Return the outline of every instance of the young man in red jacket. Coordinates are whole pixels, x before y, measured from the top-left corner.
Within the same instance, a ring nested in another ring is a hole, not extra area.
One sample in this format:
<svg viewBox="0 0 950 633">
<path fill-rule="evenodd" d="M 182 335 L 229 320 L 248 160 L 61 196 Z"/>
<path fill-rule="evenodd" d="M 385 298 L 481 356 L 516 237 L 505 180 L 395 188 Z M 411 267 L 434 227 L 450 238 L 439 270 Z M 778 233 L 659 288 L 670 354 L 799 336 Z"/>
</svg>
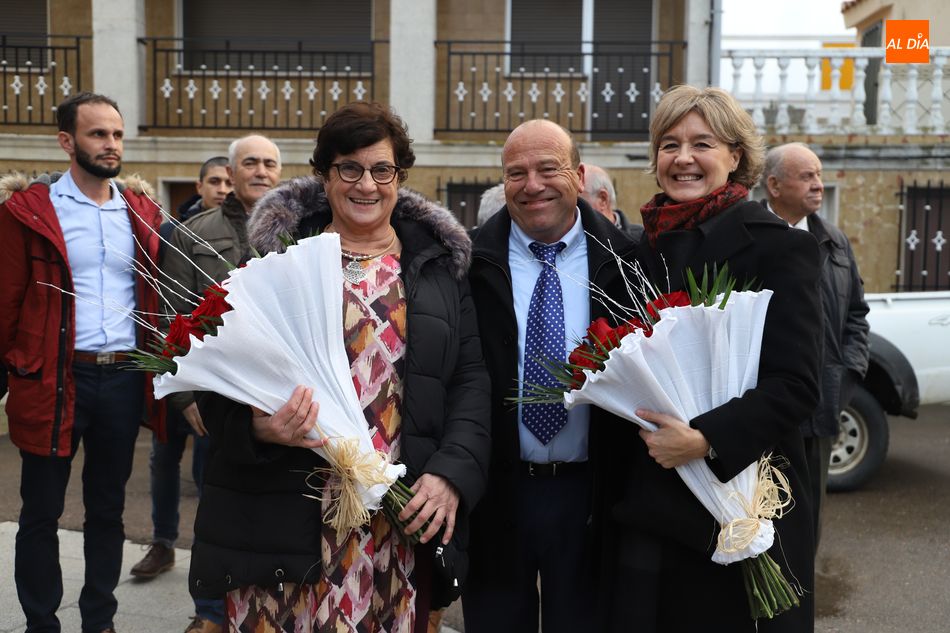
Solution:
<svg viewBox="0 0 950 633">
<path fill-rule="evenodd" d="M 120 172 L 123 147 L 123 120 L 112 99 L 87 92 L 67 98 L 57 109 L 59 144 L 70 157 L 69 170 L 57 179 L 44 178 L 27 186 L 22 176 L 7 177 L 0 185 L 0 362 L 9 375 L 8 419 L 11 438 L 22 454 L 21 504 L 14 570 L 18 595 L 27 620 L 27 631 L 60 631 L 56 613 L 63 594 L 56 529 L 63 509 L 72 460 L 81 440 L 84 448 L 83 472 L 85 581 L 79 600 L 83 632 L 112 632 L 117 603 L 114 594 L 120 573 L 124 537 L 122 514 L 138 428 L 144 417 L 160 433 L 164 411 L 153 399 L 148 375 L 128 370 L 130 350 L 145 347 L 147 331 L 135 321 L 143 319 L 157 326 L 158 296 L 140 274 L 156 275 L 160 209 L 143 190 L 136 192 L 112 180 Z"/>
</svg>

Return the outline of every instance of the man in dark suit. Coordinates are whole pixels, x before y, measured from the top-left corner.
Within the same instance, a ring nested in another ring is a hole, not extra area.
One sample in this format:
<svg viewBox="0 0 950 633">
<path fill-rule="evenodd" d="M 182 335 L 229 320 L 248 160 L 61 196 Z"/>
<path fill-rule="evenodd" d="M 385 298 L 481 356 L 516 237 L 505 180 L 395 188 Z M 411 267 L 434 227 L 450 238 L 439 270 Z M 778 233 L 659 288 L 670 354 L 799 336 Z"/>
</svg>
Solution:
<svg viewBox="0 0 950 633">
<path fill-rule="evenodd" d="M 792 227 L 810 232 L 818 240 L 821 272 L 820 289 L 824 319 L 821 385 L 821 399 L 817 410 L 801 427 L 811 480 L 816 550 L 821 535 L 821 509 L 824 503 L 832 445 L 838 431 L 840 413 L 849 404 L 855 388 L 861 383 L 868 367 L 869 353 L 869 325 L 866 318 L 869 308 L 864 298 L 863 284 L 849 240 L 842 231 L 819 216 L 823 196 L 822 167 L 819 157 L 802 143 L 789 143 L 771 149 L 767 155 L 763 176 L 767 189 L 767 207 Z"/>
<path fill-rule="evenodd" d="M 590 564 L 597 531 L 598 456 L 606 415 L 585 405 L 566 412 L 561 405 L 514 405 L 505 399 L 518 395 L 517 381 L 543 383 L 551 378 L 537 363 L 538 357 L 565 359 L 592 320 L 609 312 L 588 290 L 598 286 L 621 297 L 622 279 L 614 258 L 601 244 L 626 257 L 636 245 L 578 197 L 584 186 L 585 169 L 569 133 L 552 122 L 534 119 L 516 128 L 507 139 L 502 157 L 507 205 L 474 232 L 470 279 L 477 308 L 484 354 L 492 379 L 492 463 L 487 494 L 472 514 L 471 566 L 462 601 L 468 633 L 538 631 L 539 607 L 544 633 L 590 630 L 594 571 Z"/>
</svg>

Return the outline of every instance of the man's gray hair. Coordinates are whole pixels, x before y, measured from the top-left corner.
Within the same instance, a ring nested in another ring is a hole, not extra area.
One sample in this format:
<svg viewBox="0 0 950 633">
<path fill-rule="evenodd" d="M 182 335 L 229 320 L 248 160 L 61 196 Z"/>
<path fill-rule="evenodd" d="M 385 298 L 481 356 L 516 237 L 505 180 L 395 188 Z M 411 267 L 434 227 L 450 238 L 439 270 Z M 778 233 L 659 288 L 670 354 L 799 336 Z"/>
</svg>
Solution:
<svg viewBox="0 0 950 633">
<path fill-rule="evenodd" d="M 766 181 L 771 176 L 781 179 L 785 177 L 784 169 L 785 157 L 788 148 L 793 147 L 799 147 L 811 151 L 811 149 L 807 144 L 800 142 L 790 142 L 772 148 L 767 152 L 763 171 L 762 182 Z"/>
<path fill-rule="evenodd" d="M 252 134 L 236 139 L 229 145 L 228 152 L 228 160 L 229 164 L 233 170 L 237 168 L 236 161 L 237 151 L 240 144 L 244 141 L 251 138 L 260 138 L 268 141 L 274 146 L 276 153 L 278 165 L 282 164 L 280 149 L 272 140 L 262 135 Z"/>
<path fill-rule="evenodd" d="M 611 209 L 615 209 L 617 205 L 615 189 L 608 173 L 601 168 L 596 169 L 588 169 L 585 173 L 585 192 L 593 199 L 599 190 L 603 189 L 608 192 L 609 202 Z"/>
<path fill-rule="evenodd" d="M 476 222 L 479 227 L 505 206 L 506 202 L 504 187 L 504 183 L 500 183 L 484 191 L 480 199 Z"/>
</svg>

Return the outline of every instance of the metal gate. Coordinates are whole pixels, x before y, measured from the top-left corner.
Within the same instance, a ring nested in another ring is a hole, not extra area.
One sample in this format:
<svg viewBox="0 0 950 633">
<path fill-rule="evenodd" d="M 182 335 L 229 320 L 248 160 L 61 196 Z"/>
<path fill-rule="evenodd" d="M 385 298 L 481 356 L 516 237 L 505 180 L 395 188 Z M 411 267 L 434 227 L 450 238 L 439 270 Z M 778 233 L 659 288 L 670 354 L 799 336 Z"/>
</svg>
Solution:
<svg viewBox="0 0 950 633">
<path fill-rule="evenodd" d="M 896 273 L 895 288 L 899 291 L 925 291 L 950 289 L 950 248 L 946 248 L 948 240 L 946 235 L 950 228 L 950 191 L 942 179 L 938 184 L 929 180 L 923 186 L 916 181 L 906 188 L 902 180 L 899 196 L 900 200 L 902 240 L 899 244 L 898 259 L 900 266 Z"/>
</svg>

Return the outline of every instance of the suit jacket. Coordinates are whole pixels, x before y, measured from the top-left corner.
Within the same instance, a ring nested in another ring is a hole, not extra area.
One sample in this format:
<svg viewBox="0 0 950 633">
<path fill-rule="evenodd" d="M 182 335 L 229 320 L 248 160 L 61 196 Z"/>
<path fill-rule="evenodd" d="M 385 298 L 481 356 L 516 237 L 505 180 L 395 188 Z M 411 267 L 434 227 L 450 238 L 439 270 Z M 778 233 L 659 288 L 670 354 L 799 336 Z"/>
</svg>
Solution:
<svg viewBox="0 0 950 633">
<path fill-rule="evenodd" d="M 514 529 L 515 503 L 512 493 L 521 460 L 517 409 L 505 400 L 515 393 L 519 350 L 516 318 L 514 310 L 508 248 L 511 219 L 506 207 L 473 232 L 473 260 L 470 272 L 470 281 L 477 311 L 484 355 L 491 379 L 492 454 L 487 493 L 473 513 L 470 547 L 471 561 L 470 575 L 491 574 L 493 584 L 505 582 L 507 578 L 497 573 L 515 556 L 512 540 L 503 535 Z M 610 243 L 614 251 L 624 258 L 632 257 L 635 244 L 607 220 L 595 212 L 582 199 L 578 201 L 583 226 L 587 234 L 589 280 L 621 301 L 626 295 L 615 258 L 600 245 Z M 605 427 L 619 422 L 598 409 L 592 409 L 588 449 L 589 459 L 594 470 L 594 507 L 600 507 L 598 456 L 602 451 L 602 439 L 611 436 Z M 605 308 L 591 299 L 591 320 L 607 315 Z M 592 525 L 592 535 L 598 532 L 598 524 L 596 520 Z"/>
<path fill-rule="evenodd" d="M 759 622 L 758 631 L 813 631 L 814 545 L 811 506 L 800 424 L 810 416 L 817 405 L 822 314 L 818 290 L 818 246 L 812 234 L 794 230 L 756 202 L 742 202 L 693 229 L 661 233 L 654 248 L 642 241 L 636 257 L 655 281 L 665 280 L 667 268 L 673 290 L 683 289 L 687 267 L 700 279 L 705 267 L 727 263 L 740 288 L 745 281 L 773 291 L 766 316 L 757 387 L 690 421 L 690 425 L 702 431 L 718 455 L 708 462 L 716 476 L 726 482 L 762 455 L 771 454 L 784 462 L 795 506 L 774 523 L 777 535 L 770 554 L 786 571 L 786 579 L 796 579 L 805 590 L 801 606 L 772 620 Z M 662 469 L 648 454 L 643 442 L 632 436 L 615 444 L 634 456 L 633 469 L 628 468 L 623 499 L 613 510 L 615 541 L 639 543 L 639 549 L 615 569 L 615 583 L 625 586 L 624 574 L 636 576 L 640 585 L 656 581 L 655 592 L 644 590 L 622 597 L 609 608 L 616 615 L 614 630 L 631 630 L 627 615 L 638 596 L 652 596 L 656 610 L 656 623 L 638 623 L 637 632 L 655 629 L 665 632 L 704 630 L 754 631 L 739 565 L 723 566 L 711 562 L 719 525 L 687 489 L 674 469 Z M 652 605 L 640 605 L 639 612 L 649 611 Z"/>
<path fill-rule="evenodd" d="M 848 372 L 853 372 L 858 384 L 867 372 L 869 357 L 869 325 L 866 318 L 869 308 L 864 298 L 863 284 L 849 240 L 837 227 L 826 223 L 815 214 L 808 216 L 808 229 L 819 241 L 821 278 L 821 296 L 824 314 L 824 339 L 820 404 L 813 417 L 802 429 L 805 436 L 833 437 L 837 435 L 840 412 L 847 403 L 841 400 L 842 385 Z"/>
<path fill-rule="evenodd" d="M 864 296 L 863 284 L 850 242 L 845 234 L 833 224 L 827 223 L 816 213 L 807 216 L 808 231 L 817 239 L 819 246 L 820 289 L 824 320 L 824 331 L 821 361 L 821 396 L 818 408 L 802 426 L 803 437 L 835 437 L 838 432 L 840 412 L 848 403 L 849 396 L 845 381 L 852 386 L 860 383 L 867 372 L 869 360 L 869 325 L 866 318 L 869 308 Z M 767 206 L 767 200 L 761 200 L 762 206 Z"/>
</svg>

